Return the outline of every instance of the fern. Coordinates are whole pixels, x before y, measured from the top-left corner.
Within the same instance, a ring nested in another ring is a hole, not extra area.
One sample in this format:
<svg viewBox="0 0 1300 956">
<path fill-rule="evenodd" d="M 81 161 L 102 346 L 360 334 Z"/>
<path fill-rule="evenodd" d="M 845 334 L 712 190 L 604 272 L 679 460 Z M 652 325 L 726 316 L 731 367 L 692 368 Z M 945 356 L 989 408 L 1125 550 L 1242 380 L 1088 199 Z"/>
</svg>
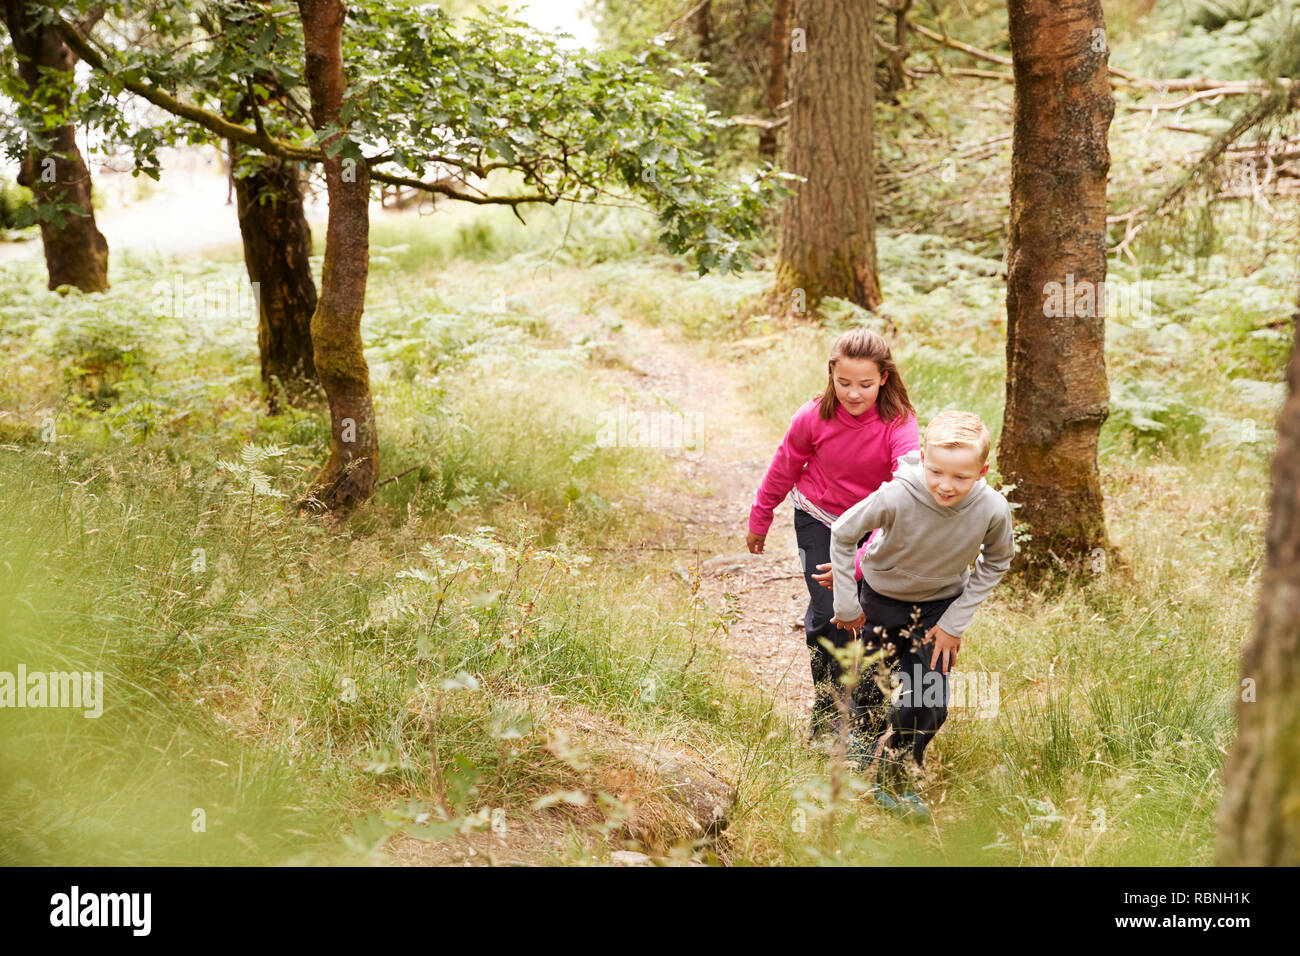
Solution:
<svg viewBox="0 0 1300 956">
<path fill-rule="evenodd" d="M 247 444 L 241 448 L 239 463 L 223 460 L 218 461 L 218 467 L 233 476 L 242 487 L 248 489 L 253 496 L 260 495 L 275 498 L 283 498 L 287 495 L 271 486 L 271 477 L 263 472 L 262 466 L 271 459 L 285 455 L 285 449 L 272 444 L 264 445 Z"/>
</svg>

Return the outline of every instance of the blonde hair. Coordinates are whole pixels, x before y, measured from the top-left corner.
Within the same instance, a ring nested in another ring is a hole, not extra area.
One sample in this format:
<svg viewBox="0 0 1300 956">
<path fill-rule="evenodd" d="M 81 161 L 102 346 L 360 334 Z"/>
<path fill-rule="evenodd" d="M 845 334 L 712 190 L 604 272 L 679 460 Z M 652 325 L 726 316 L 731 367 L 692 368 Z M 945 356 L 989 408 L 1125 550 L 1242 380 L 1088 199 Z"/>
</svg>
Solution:
<svg viewBox="0 0 1300 956">
<path fill-rule="evenodd" d="M 976 453 L 982 466 L 986 463 L 991 444 L 991 435 L 979 416 L 970 412 L 950 410 L 939 413 L 932 418 L 925 430 L 925 445 L 946 448 L 966 448 Z"/>
<path fill-rule="evenodd" d="M 839 402 L 835 391 L 834 376 L 836 363 L 840 358 L 865 359 L 874 362 L 885 381 L 879 390 L 875 405 L 881 422 L 891 422 L 902 418 L 907 414 L 916 415 L 902 377 L 893 360 L 889 344 L 881 335 L 866 327 L 857 327 L 844 332 L 833 347 L 828 363 L 828 382 L 821 399 L 819 413 L 821 420 L 831 420 L 835 415 Z"/>
</svg>

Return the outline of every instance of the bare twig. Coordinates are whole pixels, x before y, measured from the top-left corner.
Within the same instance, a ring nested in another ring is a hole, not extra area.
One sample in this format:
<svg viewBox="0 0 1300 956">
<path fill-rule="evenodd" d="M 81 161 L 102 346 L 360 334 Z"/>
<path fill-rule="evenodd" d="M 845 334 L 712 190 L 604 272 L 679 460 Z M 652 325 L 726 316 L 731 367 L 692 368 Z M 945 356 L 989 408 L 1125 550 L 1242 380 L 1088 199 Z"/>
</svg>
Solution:
<svg viewBox="0 0 1300 956">
<path fill-rule="evenodd" d="M 389 483 L 394 482 L 416 470 L 422 467 L 422 465 L 417 464 L 397 474 L 384 479 L 376 484 L 376 488 L 381 487 Z"/>
</svg>

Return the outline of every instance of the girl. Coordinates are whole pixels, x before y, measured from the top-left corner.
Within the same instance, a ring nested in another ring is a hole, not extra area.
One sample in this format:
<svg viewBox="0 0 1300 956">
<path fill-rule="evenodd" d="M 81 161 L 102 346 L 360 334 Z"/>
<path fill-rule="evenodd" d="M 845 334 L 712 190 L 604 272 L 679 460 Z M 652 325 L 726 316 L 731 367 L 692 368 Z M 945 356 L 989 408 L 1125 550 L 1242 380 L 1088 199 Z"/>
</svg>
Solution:
<svg viewBox="0 0 1300 956">
<path fill-rule="evenodd" d="M 828 363 L 828 380 L 824 392 L 798 409 L 761 483 L 749 516 L 747 542 L 750 553 L 762 553 L 775 508 L 788 494 L 794 509 L 794 523 L 809 600 L 804 622 L 815 692 L 810 737 L 814 739 L 831 730 L 835 709 L 831 692 L 839 685 L 840 665 L 819 642 L 825 636 L 836 646 L 844 646 L 853 636 L 833 626 L 833 595 L 812 578 L 819 565 L 830 563 L 830 526 L 838 516 L 891 478 L 901 456 L 919 449 L 919 431 L 915 412 L 886 340 L 872 330 L 857 327 L 844 333 L 834 345 Z"/>
</svg>

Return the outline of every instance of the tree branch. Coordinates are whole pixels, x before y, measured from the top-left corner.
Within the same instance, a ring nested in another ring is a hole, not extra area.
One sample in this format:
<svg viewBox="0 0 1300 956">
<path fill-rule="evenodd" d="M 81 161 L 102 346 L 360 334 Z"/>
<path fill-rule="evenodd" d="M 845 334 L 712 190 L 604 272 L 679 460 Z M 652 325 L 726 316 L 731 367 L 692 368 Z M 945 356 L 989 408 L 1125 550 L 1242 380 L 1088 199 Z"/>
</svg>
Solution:
<svg viewBox="0 0 1300 956">
<path fill-rule="evenodd" d="M 189 104 L 151 85 L 121 77 L 111 69 L 104 57 L 69 22 L 58 20 L 57 27 L 71 49 L 88 65 L 121 83 L 124 88 L 171 114 L 188 120 L 222 138 L 250 146 L 283 159 L 319 163 L 325 158 L 322 149 L 301 147 L 272 137 L 264 129 L 250 130 L 215 113 Z M 457 190 L 446 180 L 428 182 L 371 169 L 371 179 L 392 185 L 408 187 L 471 203 L 516 206 L 537 202 L 556 204 L 559 195 L 531 194 L 512 196 L 475 195 Z M 492 169 L 517 167 L 507 163 L 471 164 L 453 157 L 429 156 L 430 160 L 457 166 L 482 176 Z M 387 155 L 364 159 L 368 167 L 387 160 Z M 260 116 L 256 116 L 257 125 L 261 127 Z"/>
<path fill-rule="evenodd" d="M 522 204 L 539 202 L 554 205 L 560 200 L 558 195 L 550 196 L 543 194 L 528 194 L 517 196 L 474 195 L 456 190 L 446 179 L 433 182 L 427 182 L 371 169 L 370 175 L 373 180 L 397 186 L 404 186 L 435 194 L 445 195 L 451 198 L 472 203 L 487 205 L 494 204 L 516 207 Z"/>
<path fill-rule="evenodd" d="M 319 149 L 308 149 L 278 140 L 266 134 L 259 134 L 210 111 L 188 104 L 153 86 L 136 80 L 123 79 L 109 67 L 103 56 L 67 22 L 59 19 L 56 24 L 67 45 L 87 64 L 113 78 L 125 88 L 169 113 L 191 121 L 225 139 L 230 139 L 286 159 L 320 162 L 324 156 Z"/>
</svg>

